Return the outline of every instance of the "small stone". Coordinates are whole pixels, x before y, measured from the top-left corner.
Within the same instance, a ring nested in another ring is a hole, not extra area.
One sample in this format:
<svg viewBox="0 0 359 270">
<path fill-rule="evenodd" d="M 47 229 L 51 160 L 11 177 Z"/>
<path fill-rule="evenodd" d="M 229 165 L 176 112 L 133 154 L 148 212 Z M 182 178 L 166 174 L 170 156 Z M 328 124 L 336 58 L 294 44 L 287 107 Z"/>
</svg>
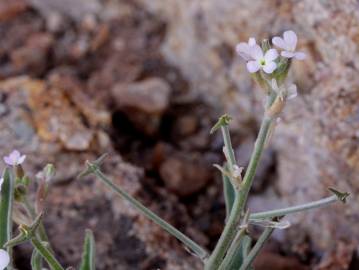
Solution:
<svg viewBox="0 0 359 270">
<path fill-rule="evenodd" d="M 211 178 L 211 170 L 206 166 L 202 164 L 197 160 L 184 157 L 170 157 L 164 161 L 160 168 L 160 174 L 167 188 L 173 192 L 180 196 L 187 196 L 199 191 L 206 185 Z"/>
<path fill-rule="evenodd" d="M 169 84 L 162 79 L 158 78 L 153 78 L 142 81 L 130 84 L 116 84 L 112 90 L 112 93 L 115 99 L 116 104 L 121 108 L 125 109 L 129 107 L 143 112 L 149 114 L 162 114 L 167 108 L 169 104 L 169 98 L 171 90 Z"/>
<path fill-rule="evenodd" d="M 154 134 L 158 129 L 162 115 L 169 106 L 169 100 L 171 92 L 171 89 L 168 83 L 162 79 L 158 78 L 152 78 L 139 82 L 127 84 L 116 84 L 112 90 L 112 94 L 114 98 L 114 101 L 119 109 L 127 114 L 127 115 L 137 128 L 150 135 Z"/>
<path fill-rule="evenodd" d="M 191 115 L 187 115 L 182 117 L 177 120 L 175 128 L 175 132 L 180 136 L 187 136 L 191 135 L 196 132 L 196 131 L 198 127 L 198 121 L 196 117 Z"/>
</svg>

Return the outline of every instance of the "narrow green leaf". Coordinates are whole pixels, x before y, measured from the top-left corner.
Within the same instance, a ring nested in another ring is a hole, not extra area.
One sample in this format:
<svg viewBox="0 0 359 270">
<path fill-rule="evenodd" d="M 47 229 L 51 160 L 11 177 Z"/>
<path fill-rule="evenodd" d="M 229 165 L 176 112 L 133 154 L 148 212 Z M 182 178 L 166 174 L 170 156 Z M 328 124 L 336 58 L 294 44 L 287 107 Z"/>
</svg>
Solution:
<svg viewBox="0 0 359 270">
<path fill-rule="evenodd" d="M 266 242 L 269 238 L 274 230 L 274 228 L 269 227 L 264 230 L 259 238 L 256 243 L 250 251 L 245 257 L 243 263 L 239 269 L 240 270 L 247 270 L 251 269 L 253 261 L 257 256 L 263 247 Z"/>
<path fill-rule="evenodd" d="M 3 183 L 1 188 L 0 197 L 0 248 L 2 248 L 7 241 L 11 239 L 12 219 L 13 192 L 14 188 L 13 178 L 10 172 L 9 168 L 6 168 L 3 175 Z"/>
<path fill-rule="evenodd" d="M 51 270 L 64 270 L 64 269 L 55 257 L 49 248 L 47 244 L 46 245 L 35 236 L 33 237 L 32 237 L 30 241 L 33 246 L 41 256 L 45 259 L 49 266 Z"/>
<path fill-rule="evenodd" d="M 223 187 L 224 196 L 226 209 L 226 218 L 228 218 L 233 205 L 233 203 L 235 199 L 235 191 L 233 186 L 229 178 L 226 174 L 222 173 Z M 224 166 L 227 167 L 227 165 Z"/>
<path fill-rule="evenodd" d="M 93 234 L 91 230 L 86 230 L 86 235 L 85 237 L 83 251 L 81 264 L 79 270 L 95 270 L 95 255 L 96 257 L 95 250 L 95 242 Z"/>
<path fill-rule="evenodd" d="M 12 231 L 12 209 L 13 205 L 14 187 L 14 180 L 9 168 L 6 168 L 3 174 L 3 182 L 1 187 L 0 198 L 0 248 L 4 248 L 4 244 L 11 239 Z M 12 248 L 7 246 L 6 250 L 10 255 L 11 259 L 12 252 Z M 11 269 L 11 262 L 9 268 L 7 269 Z"/>
<path fill-rule="evenodd" d="M 100 180 L 113 191 L 128 202 L 145 216 L 161 227 L 166 231 L 175 237 L 180 241 L 195 254 L 203 261 L 207 260 L 208 255 L 207 251 L 191 239 L 164 220 L 157 215 L 133 197 L 119 186 L 115 185 L 112 181 L 103 174 L 99 167 L 97 163 L 92 163 L 87 161 L 88 170 L 95 174 L 99 180 Z"/>
<path fill-rule="evenodd" d="M 41 270 L 43 269 L 42 265 L 43 267 L 43 262 L 41 254 L 35 249 L 34 248 L 31 258 L 31 264 L 32 270 Z"/>
</svg>

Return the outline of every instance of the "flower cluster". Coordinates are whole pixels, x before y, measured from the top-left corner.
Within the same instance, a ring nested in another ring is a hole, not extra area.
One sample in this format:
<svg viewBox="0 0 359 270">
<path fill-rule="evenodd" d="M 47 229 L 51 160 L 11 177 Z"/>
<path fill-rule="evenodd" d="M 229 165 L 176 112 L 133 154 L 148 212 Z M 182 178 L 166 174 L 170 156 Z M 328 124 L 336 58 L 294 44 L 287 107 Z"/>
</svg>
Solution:
<svg viewBox="0 0 359 270">
<path fill-rule="evenodd" d="M 243 59 L 247 61 L 247 70 L 251 73 L 255 73 L 262 69 L 266 74 L 272 74 L 278 67 L 278 63 L 280 62 L 280 58 L 290 59 L 293 58 L 298 60 L 302 60 L 306 57 L 304 53 L 296 51 L 297 41 L 297 36 L 294 31 L 284 31 L 283 37 L 274 37 L 272 40 L 272 44 L 281 49 L 282 49 L 280 55 L 277 50 L 272 48 L 261 48 L 256 42 L 254 38 L 249 39 L 248 43 L 243 42 L 238 44 L 236 47 L 236 51 Z"/>
</svg>

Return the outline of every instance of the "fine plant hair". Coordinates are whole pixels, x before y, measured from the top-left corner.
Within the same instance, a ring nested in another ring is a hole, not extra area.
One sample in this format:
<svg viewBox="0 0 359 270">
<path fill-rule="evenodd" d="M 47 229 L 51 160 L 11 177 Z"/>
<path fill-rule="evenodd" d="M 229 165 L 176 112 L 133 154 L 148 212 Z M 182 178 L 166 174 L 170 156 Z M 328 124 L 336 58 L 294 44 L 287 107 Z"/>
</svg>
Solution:
<svg viewBox="0 0 359 270">
<path fill-rule="evenodd" d="M 224 229 L 213 250 L 209 251 L 181 232 L 149 209 L 106 176 L 101 169 L 101 165 L 105 160 L 106 154 L 94 161 L 87 161 L 85 170 L 78 175 L 81 182 L 84 176 L 93 175 L 113 192 L 125 200 L 142 214 L 176 238 L 195 256 L 203 263 L 203 270 L 240 270 L 253 269 L 253 262 L 275 229 L 287 229 L 290 225 L 284 217 L 291 214 L 325 206 L 339 201 L 345 203 L 349 193 L 341 192 L 334 188 L 329 187 L 327 192 L 332 194 L 322 199 L 293 206 L 261 212 L 252 212 L 247 206 L 247 201 L 262 154 L 270 143 L 271 137 L 281 115 L 286 106 L 290 106 L 289 100 L 297 95 L 296 85 L 289 83 L 288 74 L 293 61 L 304 60 L 306 54 L 296 51 L 297 37 L 293 31 L 285 31 L 283 37 L 274 37 L 271 42 L 265 39 L 259 46 L 254 38 L 250 38 L 248 42 L 239 43 L 236 47 L 236 51 L 246 62 L 247 69 L 253 79 L 263 91 L 264 106 L 262 120 L 249 163 L 243 176 L 244 169 L 237 162 L 232 145 L 229 127 L 232 117 L 226 114 L 220 117 L 218 121 L 209 132 L 221 132 L 223 139 L 223 152 L 225 161 L 222 165 L 214 164 L 221 174 L 223 182 L 223 188 L 226 210 L 226 218 L 224 222 Z M 47 267 L 53 270 L 76 269 L 72 266 L 63 266 L 58 260 L 49 240 L 43 221 L 43 217 L 46 212 L 46 201 L 55 172 L 54 165 L 48 164 L 37 176 L 37 187 L 35 200 L 29 194 L 29 185 L 32 181 L 23 170 L 22 164 L 26 157 L 15 150 L 3 159 L 7 165 L 0 180 L 0 270 L 7 269 L 14 269 L 13 256 L 13 248 L 28 241 L 33 247 L 30 267 L 34 270 L 41 270 Z M 92 230 L 87 230 L 84 234 L 83 254 L 77 270 L 95 270 L 96 260 L 95 239 Z M 262 231 L 261 235 L 256 239 L 251 236 L 250 231 L 251 226 L 261 227 Z M 12 229 L 14 224 L 18 225 L 15 235 Z M 282 50 L 277 51 L 274 46 Z"/>
</svg>

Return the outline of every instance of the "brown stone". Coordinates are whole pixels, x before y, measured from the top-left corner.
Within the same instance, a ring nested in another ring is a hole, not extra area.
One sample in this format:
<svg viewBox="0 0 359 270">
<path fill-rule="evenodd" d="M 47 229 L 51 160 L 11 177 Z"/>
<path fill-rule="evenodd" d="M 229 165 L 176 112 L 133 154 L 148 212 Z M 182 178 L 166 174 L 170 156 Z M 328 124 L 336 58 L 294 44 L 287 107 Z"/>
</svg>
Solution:
<svg viewBox="0 0 359 270">
<path fill-rule="evenodd" d="M 177 194 L 181 196 L 187 196 L 199 191 L 207 184 L 211 177 L 211 171 L 208 167 L 201 164 L 199 160 L 193 160 L 183 157 L 170 157 L 165 160 L 161 166 L 159 171 L 163 181 L 168 189 Z"/>
<path fill-rule="evenodd" d="M 125 112 L 138 129 L 142 130 L 149 134 L 154 134 L 159 126 L 161 117 L 169 105 L 169 98 L 171 93 L 171 89 L 167 82 L 159 78 L 151 78 L 143 81 L 129 84 L 116 84 L 112 89 L 112 94 L 114 98 L 114 101 L 119 109 Z"/>
</svg>

